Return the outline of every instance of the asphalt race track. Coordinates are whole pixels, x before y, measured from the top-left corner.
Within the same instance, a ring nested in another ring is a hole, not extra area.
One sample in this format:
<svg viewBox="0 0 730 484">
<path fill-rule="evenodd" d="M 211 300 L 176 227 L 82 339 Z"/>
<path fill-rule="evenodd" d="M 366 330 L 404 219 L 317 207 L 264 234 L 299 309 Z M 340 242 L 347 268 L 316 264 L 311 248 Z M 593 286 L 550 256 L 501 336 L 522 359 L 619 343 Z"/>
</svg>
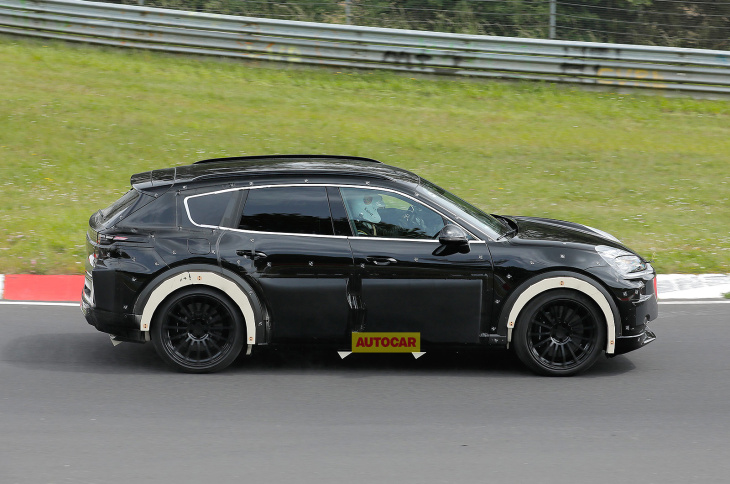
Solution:
<svg viewBox="0 0 730 484">
<path fill-rule="evenodd" d="M 222 374 L 188 375 L 170 372 L 158 359 L 151 345 L 123 344 L 114 348 L 107 337 L 86 324 L 78 308 L 0 305 L 0 483 L 226 483 L 230 482 L 483 483 L 727 483 L 730 471 L 730 304 L 688 304 L 660 305 L 661 318 L 651 325 L 659 339 L 642 350 L 612 359 L 602 359 L 585 375 L 563 379 L 536 377 L 526 371 L 511 353 L 428 354 L 416 361 L 409 355 L 352 355 L 342 362 L 334 353 L 284 354 L 268 351 L 238 362 Z"/>
</svg>

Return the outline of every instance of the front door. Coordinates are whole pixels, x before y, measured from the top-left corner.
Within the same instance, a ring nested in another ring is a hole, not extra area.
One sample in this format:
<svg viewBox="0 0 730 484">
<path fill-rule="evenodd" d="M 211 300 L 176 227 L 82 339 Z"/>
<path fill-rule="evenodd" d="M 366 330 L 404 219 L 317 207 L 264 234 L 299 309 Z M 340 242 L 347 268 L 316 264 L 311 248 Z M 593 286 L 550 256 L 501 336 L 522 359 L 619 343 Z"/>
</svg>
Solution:
<svg viewBox="0 0 730 484">
<path fill-rule="evenodd" d="M 355 274 L 361 278 L 365 318 L 362 330 L 376 332 L 420 332 L 424 343 L 478 343 L 482 322 L 486 322 L 490 309 L 491 277 L 491 260 L 485 243 L 473 237 L 468 246 L 459 251 L 441 245 L 438 241 L 438 232 L 450 221 L 434 210 L 408 196 L 388 189 L 341 187 L 341 192 L 355 236 L 350 238 L 355 266 Z"/>
</svg>

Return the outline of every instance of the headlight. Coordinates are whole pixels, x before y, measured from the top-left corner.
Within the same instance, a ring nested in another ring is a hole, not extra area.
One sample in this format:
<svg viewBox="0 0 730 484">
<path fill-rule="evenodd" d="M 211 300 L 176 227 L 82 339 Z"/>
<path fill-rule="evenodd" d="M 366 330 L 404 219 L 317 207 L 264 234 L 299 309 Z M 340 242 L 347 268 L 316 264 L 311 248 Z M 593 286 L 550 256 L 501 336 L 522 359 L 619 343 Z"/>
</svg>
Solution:
<svg viewBox="0 0 730 484">
<path fill-rule="evenodd" d="M 647 268 L 647 264 L 639 257 L 631 253 L 624 250 L 602 245 L 595 247 L 596 252 L 611 266 L 623 275 L 645 271 Z"/>
<path fill-rule="evenodd" d="M 586 225 L 585 227 L 591 230 L 608 239 L 616 242 L 620 242 L 616 237 L 604 231 Z"/>
</svg>

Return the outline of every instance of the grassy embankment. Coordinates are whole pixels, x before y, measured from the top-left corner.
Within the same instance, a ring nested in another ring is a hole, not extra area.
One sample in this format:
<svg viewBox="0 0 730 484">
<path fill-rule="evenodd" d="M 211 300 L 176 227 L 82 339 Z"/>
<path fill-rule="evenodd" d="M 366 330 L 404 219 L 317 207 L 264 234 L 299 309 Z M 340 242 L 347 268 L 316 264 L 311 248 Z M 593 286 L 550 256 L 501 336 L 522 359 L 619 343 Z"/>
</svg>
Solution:
<svg viewBox="0 0 730 484">
<path fill-rule="evenodd" d="M 82 271 L 84 233 L 90 213 L 109 204 L 127 189 L 131 173 L 221 156 L 280 153 L 318 153 L 368 156 L 415 171 L 491 212 L 567 219 L 602 228 L 654 260 L 662 272 L 730 272 L 730 102 L 586 92 L 573 87 L 530 83 L 476 82 L 457 79 L 414 79 L 388 73 L 276 68 L 269 65 L 160 55 L 146 52 L 112 50 L 0 36 L 0 273 L 77 273 Z"/>
</svg>

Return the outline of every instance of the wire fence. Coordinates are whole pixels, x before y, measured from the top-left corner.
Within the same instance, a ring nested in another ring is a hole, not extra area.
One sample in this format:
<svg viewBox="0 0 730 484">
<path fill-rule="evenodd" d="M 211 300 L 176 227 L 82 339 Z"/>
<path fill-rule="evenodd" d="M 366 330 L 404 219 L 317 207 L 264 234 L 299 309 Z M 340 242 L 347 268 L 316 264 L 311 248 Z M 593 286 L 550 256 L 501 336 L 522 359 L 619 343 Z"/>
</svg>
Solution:
<svg viewBox="0 0 730 484">
<path fill-rule="evenodd" d="M 730 50 L 730 1 L 636 0 L 413 0 L 106 0 L 106 2 L 254 17 L 429 31 L 501 36 L 711 49 Z"/>
<path fill-rule="evenodd" d="M 730 51 L 490 36 L 308 22 L 203 13 L 79 0 L 0 0 L 0 32 L 12 34 L 162 51 L 326 66 L 392 70 L 411 73 L 537 80 L 719 94 L 730 94 Z"/>
</svg>

